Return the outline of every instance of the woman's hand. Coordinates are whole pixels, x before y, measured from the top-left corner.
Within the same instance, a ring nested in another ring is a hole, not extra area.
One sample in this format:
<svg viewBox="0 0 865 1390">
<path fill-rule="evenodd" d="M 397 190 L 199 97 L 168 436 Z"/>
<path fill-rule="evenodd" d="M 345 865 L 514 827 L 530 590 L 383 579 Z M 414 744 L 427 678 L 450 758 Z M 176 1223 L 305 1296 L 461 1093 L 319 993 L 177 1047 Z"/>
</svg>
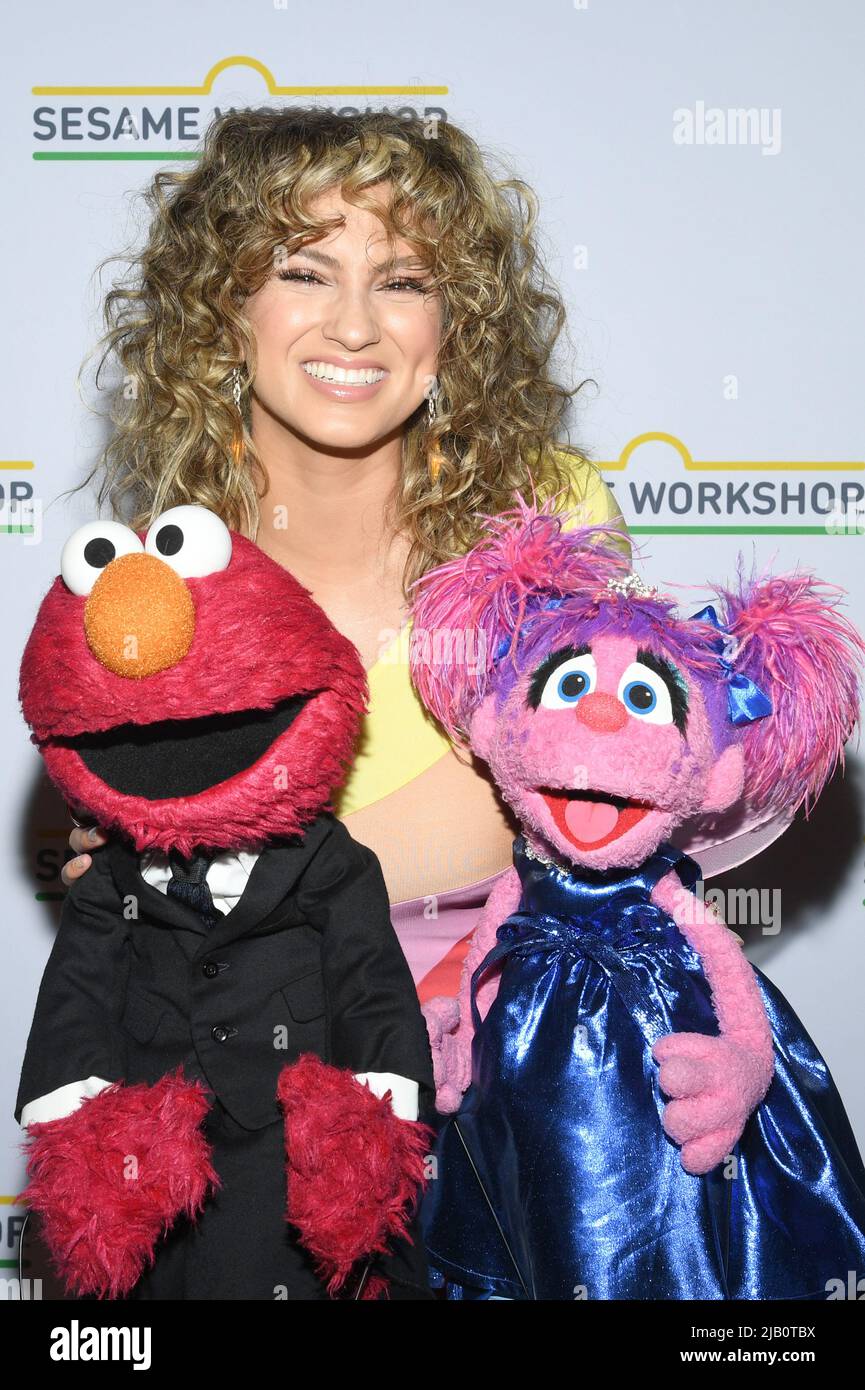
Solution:
<svg viewBox="0 0 865 1390">
<path fill-rule="evenodd" d="M 67 888 L 85 873 L 92 863 L 92 855 L 86 851 L 106 843 L 108 837 L 104 833 L 96 824 L 92 826 L 77 826 L 70 832 L 69 845 L 76 853 L 76 857 L 64 864 L 61 870 L 61 880 Z"/>
</svg>

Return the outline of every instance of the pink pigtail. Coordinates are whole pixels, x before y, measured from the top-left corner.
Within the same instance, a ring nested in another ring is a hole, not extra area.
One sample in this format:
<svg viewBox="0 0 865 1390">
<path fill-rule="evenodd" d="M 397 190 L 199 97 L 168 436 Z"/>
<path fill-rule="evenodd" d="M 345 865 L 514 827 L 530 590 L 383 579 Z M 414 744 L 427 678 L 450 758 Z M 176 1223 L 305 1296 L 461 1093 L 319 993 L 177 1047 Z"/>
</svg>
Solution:
<svg viewBox="0 0 865 1390">
<path fill-rule="evenodd" d="M 461 741 L 469 716 L 483 700 L 502 641 L 513 642 L 531 600 L 561 597 L 576 591 L 592 591 L 629 572 L 629 562 L 612 542 L 621 534 L 609 525 L 582 526 L 563 531 L 568 514 L 555 511 L 556 498 L 536 507 L 517 494 L 514 509 L 486 518 L 488 534 L 467 554 L 433 569 L 415 581 L 410 666 L 412 679 L 424 704 L 456 741 Z"/>
<path fill-rule="evenodd" d="M 806 816 L 838 764 L 843 765 L 843 746 L 859 723 L 860 689 L 865 643 L 851 624 L 838 610 L 844 591 L 803 571 L 774 577 L 744 579 L 740 564 L 738 592 L 715 589 L 726 608 L 725 621 L 738 645 L 732 656 L 733 667 L 754 681 L 772 702 L 773 714 L 752 723 L 745 734 L 746 785 L 752 806 L 797 809 L 804 801 Z"/>
</svg>

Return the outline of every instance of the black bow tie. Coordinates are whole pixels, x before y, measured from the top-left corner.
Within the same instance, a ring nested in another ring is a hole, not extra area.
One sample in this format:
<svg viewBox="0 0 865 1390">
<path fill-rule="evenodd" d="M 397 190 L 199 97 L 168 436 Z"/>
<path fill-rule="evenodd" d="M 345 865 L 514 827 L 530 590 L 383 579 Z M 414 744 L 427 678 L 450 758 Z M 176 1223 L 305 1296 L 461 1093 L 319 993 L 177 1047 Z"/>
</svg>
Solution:
<svg viewBox="0 0 865 1390">
<path fill-rule="evenodd" d="M 167 884 L 167 893 L 200 914 L 209 928 L 225 915 L 214 906 L 210 889 L 206 881 L 206 873 L 214 857 L 199 853 L 186 858 L 173 848 L 169 853 L 169 861 L 171 868 L 171 878 Z"/>
</svg>

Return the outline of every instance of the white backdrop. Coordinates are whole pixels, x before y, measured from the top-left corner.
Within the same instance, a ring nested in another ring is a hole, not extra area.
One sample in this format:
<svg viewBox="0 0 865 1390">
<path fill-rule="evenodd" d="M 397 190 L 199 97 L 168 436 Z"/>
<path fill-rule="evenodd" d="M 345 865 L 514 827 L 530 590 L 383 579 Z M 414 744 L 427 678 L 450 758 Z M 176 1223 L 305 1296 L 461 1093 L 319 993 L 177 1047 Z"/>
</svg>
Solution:
<svg viewBox="0 0 865 1390">
<path fill-rule="evenodd" d="M 31 537 L 0 529 L 6 636 L 0 699 L 5 770 L 0 786 L 4 896 L 0 1111 L 0 1268 L 11 1263 L 21 1213 L 10 1200 L 24 1183 L 13 1106 L 26 1035 L 59 908 L 60 870 L 68 827 L 62 805 L 46 785 L 17 708 L 17 670 L 22 647 L 69 530 L 94 513 L 90 499 L 56 500 L 90 465 L 101 428 L 77 397 L 75 375 L 98 330 L 98 288 L 90 278 L 100 258 L 123 247 L 142 216 L 134 195 L 159 166 L 194 148 L 213 108 L 308 99 L 298 86 L 318 86 L 316 101 L 335 108 L 387 105 L 445 113 L 538 190 L 548 264 L 568 300 L 570 340 L 561 347 L 566 374 L 591 377 L 570 434 L 599 460 L 646 552 L 644 567 L 654 579 L 693 583 L 730 576 L 738 549 L 786 568 L 801 562 L 849 589 L 853 617 L 865 629 L 861 534 L 840 528 L 825 511 L 862 497 L 862 181 L 860 121 L 863 11 L 853 0 L 777 4 L 538 0 L 534 3 L 440 0 L 432 9 L 379 0 L 312 7 L 261 0 L 152 0 L 145 6 L 49 1 L 5 14 L 6 58 L 0 93 L 4 139 L 2 410 L 0 444 L 2 498 L 33 496 L 44 508 Z M 855 752 L 810 819 L 724 883 L 782 890 L 781 931 L 746 931 L 748 952 L 788 996 L 830 1063 L 861 1143 L 865 1147 L 863 862 L 862 761 Z"/>
</svg>

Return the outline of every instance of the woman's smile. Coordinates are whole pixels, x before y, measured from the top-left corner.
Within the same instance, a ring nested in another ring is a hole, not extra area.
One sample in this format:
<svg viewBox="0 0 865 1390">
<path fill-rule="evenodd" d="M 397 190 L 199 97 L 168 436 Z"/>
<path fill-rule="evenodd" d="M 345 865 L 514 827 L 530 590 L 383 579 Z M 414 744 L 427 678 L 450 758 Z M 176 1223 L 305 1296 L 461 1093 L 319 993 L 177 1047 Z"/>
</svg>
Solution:
<svg viewBox="0 0 865 1390">
<path fill-rule="evenodd" d="M 314 389 L 336 401 L 350 402 L 366 400 L 375 394 L 390 374 L 386 369 L 367 367 L 343 368 L 325 359 L 315 359 L 300 364 L 303 374 Z"/>
</svg>

